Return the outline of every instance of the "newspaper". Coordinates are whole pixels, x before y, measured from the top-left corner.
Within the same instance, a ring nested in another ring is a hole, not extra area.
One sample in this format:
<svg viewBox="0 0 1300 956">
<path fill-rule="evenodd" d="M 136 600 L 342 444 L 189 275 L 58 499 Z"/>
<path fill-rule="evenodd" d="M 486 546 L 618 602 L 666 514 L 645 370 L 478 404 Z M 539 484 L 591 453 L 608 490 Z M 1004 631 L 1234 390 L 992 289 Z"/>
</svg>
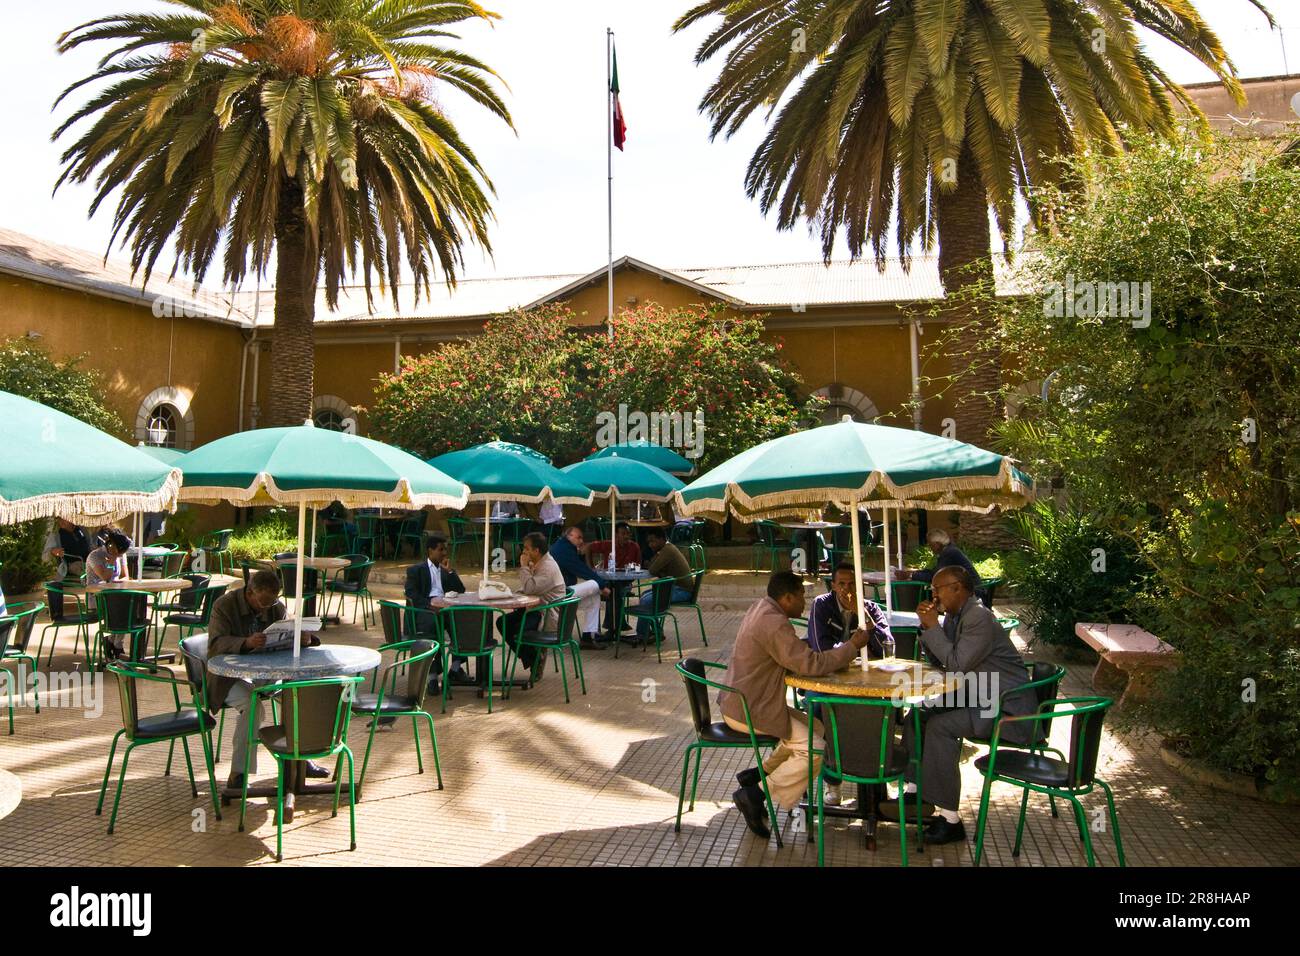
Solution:
<svg viewBox="0 0 1300 956">
<path fill-rule="evenodd" d="M 268 652 L 291 649 L 294 641 L 295 619 L 287 618 L 272 624 L 265 629 L 267 641 L 260 650 Z M 302 618 L 301 630 L 304 635 L 319 632 L 322 628 L 322 619 L 318 617 Z"/>
</svg>

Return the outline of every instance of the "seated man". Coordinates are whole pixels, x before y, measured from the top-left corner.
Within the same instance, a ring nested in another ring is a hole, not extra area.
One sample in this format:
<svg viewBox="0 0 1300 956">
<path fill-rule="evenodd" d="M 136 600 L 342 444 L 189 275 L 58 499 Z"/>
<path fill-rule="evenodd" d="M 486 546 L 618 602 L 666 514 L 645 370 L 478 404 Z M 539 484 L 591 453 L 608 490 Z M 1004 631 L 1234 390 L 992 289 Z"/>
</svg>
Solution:
<svg viewBox="0 0 1300 956">
<path fill-rule="evenodd" d="M 847 635 L 858 629 L 854 564 L 842 561 L 834 570 L 831 583 L 832 590 L 813 599 L 808 617 L 807 640 L 810 648 L 817 652 L 829 650 L 846 640 Z M 869 655 L 875 659 L 883 656 L 881 640 L 892 637 L 885 609 L 872 601 L 864 599 L 865 610 L 872 623 L 868 647 Z"/>
<path fill-rule="evenodd" d="M 654 528 L 647 531 L 647 546 L 655 554 L 647 569 L 653 578 L 672 577 L 676 579 L 672 592 L 671 602 L 676 603 L 690 601 L 693 579 L 689 563 L 677 546 L 667 541 L 662 529 Z M 647 617 L 638 618 L 636 636 L 629 642 L 639 644 L 651 639 L 653 625 Z M 653 589 L 645 589 L 640 596 L 639 605 L 643 611 L 649 611 L 653 606 Z"/>
<path fill-rule="evenodd" d="M 538 596 L 543 604 L 553 603 L 566 597 L 567 588 L 559 566 L 548 552 L 549 546 L 546 536 L 538 532 L 532 532 L 525 536 L 521 544 L 520 567 L 520 593 Z M 517 649 L 517 639 L 521 629 L 525 631 L 536 631 L 544 625 L 548 630 L 558 625 L 558 616 L 554 610 L 547 612 L 547 620 L 543 623 L 541 613 L 534 611 L 515 610 L 498 619 L 497 628 L 511 647 Z M 546 660 L 546 650 L 525 646 L 519 653 L 520 660 L 532 673 L 532 682 L 541 681 Z"/>
<path fill-rule="evenodd" d="M 584 556 L 586 549 L 582 529 L 573 525 L 565 531 L 564 535 L 550 546 L 549 553 L 560 569 L 566 586 L 574 589 L 575 596 L 579 597 L 578 621 L 581 632 L 581 646 L 585 649 L 602 650 L 608 645 L 599 639 L 600 615 L 600 598 L 610 598 L 611 592 L 604 578 L 590 566 Z"/>
<path fill-rule="evenodd" d="M 931 582 L 941 569 L 955 566 L 964 568 L 974 583 L 973 591 L 978 591 L 982 586 L 982 582 L 969 558 L 953 543 L 949 533 L 940 528 L 935 528 L 930 530 L 927 536 L 927 543 L 935 555 L 934 566 L 929 569 L 913 571 L 908 575 L 907 579 L 926 582 Z"/>
<path fill-rule="evenodd" d="M 213 605 L 208 631 L 207 658 L 224 654 L 245 654 L 254 652 L 266 644 L 266 627 L 287 617 L 286 607 L 279 599 L 282 584 L 274 571 L 260 570 L 253 573 L 246 587 L 223 594 Z M 249 715 L 253 686 L 250 682 L 208 673 L 206 706 L 213 715 L 226 706 L 235 708 L 239 712 L 234 727 L 231 769 L 227 787 L 234 789 L 243 788 L 245 773 L 257 773 L 257 747 L 248 750 Z M 307 775 L 316 778 L 328 777 L 330 771 L 308 761 Z M 303 647 L 319 644 L 319 640 L 312 635 L 302 634 Z M 262 720 L 262 707 L 260 699 L 256 708 L 255 727 L 260 728 Z"/>
<path fill-rule="evenodd" d="M 773 573 L 767 587 L 767 596 L 751 606 L 739 628 L 730 663 L 722 682 L 744 693 L 756 733 L 774 736 L 782 742 L 762 764 L 774 803 L 791 812 L 807 788 L 809 764 L 809 740 L 806 716 L 786 705 L 786 673 L 810 676 L 829 674 L 848 666 L 867 642 L 867 632 L 858 629 L 844 643 L 829 651 L 816 652 L 797 637 L 789 619 L 803 616 L 805 604 L 803 579 L 787 570 Z M 741 786 L 732 796 L 752 832 L 765 838 L 770 835 L 758 767 L 736 774 Z M 719 697 L 725 723 L 734 730 L 746 733 L 745 711 L 738 695 L 724 692 Z M 814 723 L 812 773 L 820 773 L 824 731 L 819 721 Z"/>
<path fill-rule="evenodd" d="M 615 535 L 616 548 L 615 553 L 617 567 L 622 568 L 632 564 L 641 564 L 641 551 L 639 546 L 632 538 L 631 529 L 628 523 L 620 521 L 616 524 Z M 591 542 L 585 550 L 595 569 L 605 569 L 608 565 L 608 559 L 611 549 L 611 542 L 607 539 Z"/>
<path fill-rule="evenodd" d="M 118 531 L 109 531 L 104 545 L 90 552 L 86 562 L 86 581 L 88 585 L 97 585 L 106 584 L 127 578 L 127 568 L 125 556 L 131 546 L 130 538 Z"/>
<path fill-rule="evenodd" d="M 407 568 L 404 590 L 407 605 L 425 610 L 432 609 L 431 598 L 440 597 L 449 592 L 464 593 L 466 589 L 459 576 L 450 566 L 445 535 L 433 531 L 426 536 L 426 560 Z M 453 658 L 449 678 L 453 684 L 474 684 L 473 680 L 464 669 L 467 658 Z M 429 694 L 441 694 L 442 651 L 435 657 L 428 686 Z M 416 618 L 417 635 L 433 633 L 435 625 L 430 615 L 420 615 Z"/>
<path fill-rule="evenodd" d="M 84 528 L 62 519 L 58 519 L 57 543 L 50 553 L 52 558 L 63 563 L 66 568 L 66 576 L 73 577 L 79 576 L 85 569 L 85 563 L 91 551 L 91 541 Z"/>
<path fill-rule="evenodd" d="M 975 597 L 972 576 L 961 566 L 944 566 L 933 578 L 934 600 L 921 603 L 917 612 L 922 626 L 921 641 L 938 666 L 963 678 L 963 691 L 948 696 L 940 707 L 922 706 L 922 755 L 923 799 L 935 807 L 938 815 L 925 830 L 926 843 L 945 844 L 966 839 L 958 811 L 960 784 L 959 760 L 962 739 L 991 737 L 1000 695 L 1028 683 L 1026 665 L 991 611 Z M 1032 690 L 1007 696 L 1003 716 L 1023 715 L 1035 712 L 1036 702 Z M 1030 732 L 1027 724 L 1011 724 L 1005 738 L 1010 742 L 1027 744 Z M 905 723 L 904 742 L 911 754 L 915 752 L 911 721 Z M 908 764 L 906 793 L 915 793 L 915 770 Z M 941 608 L 946 615 L 941 627 L 938 619 Z"/>
</svg>

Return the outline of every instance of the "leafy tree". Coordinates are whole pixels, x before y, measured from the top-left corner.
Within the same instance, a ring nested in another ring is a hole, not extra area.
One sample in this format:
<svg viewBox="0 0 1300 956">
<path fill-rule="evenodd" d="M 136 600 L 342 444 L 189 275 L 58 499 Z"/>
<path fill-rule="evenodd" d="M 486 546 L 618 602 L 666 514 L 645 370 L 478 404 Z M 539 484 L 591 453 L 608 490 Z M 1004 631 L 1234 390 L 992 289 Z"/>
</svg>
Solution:
<svg viewBox="0 0 1300 956">
<path fill-rule="evenodd" d="M 712 20 L 713 31 L 697 50 L 698 64 L 725 53 L 725 61 L 700 106 L 712 119 L 712 135 L 731 135 L 761 109 L 770 127 L 746 169 L 745 190 L 787 230 L 804 220 L 819 231 L 828 261 L 841 231 L 854 259 L 870 250 L 883 263 L 892 233 L 904 261 L 916 243 L 928 252 L 937 240 L 940 276 L 947 293 L 992 280 L 990 207 L 1004 246 L 1011 247 L 1018 199 L 1026 202 L 1035 223 L 1044 223 L 1040 193 L 1062 179 L 1059 158 L 1092 150 L 1115 154 L 1131 132 L 1175 133 L 1175 99 L 1200 118 L 1196 104 L 1149 58 L 1135 29 L 1143 26 L 1194 56 L 1217 76 L 1240 104 L 1245 102 L 1228 56 L 1189 0 L 828 0 L 703 0 L 680 18 L 676 30 Z M 957 296 L 945 316 L 958 324 L 964 378 L 954 411 L 958 437 L 984 447 L 1001 412 L 1001 356 L 981 299 Z M 967 516 L 963 533 L 989 543 L 997 540 L 995 518 Z"/>
<path fill-rule="evenodd" d="M 274 386 L 267 424 L 295 425 L 310 416 L 314 373 L 314 315 L 318 283 L 323 272 L 328 308 L 336 308 L 340 284 L 360 267 L 369 302 L 374 277 L 396 290 L 406 268 L 426 295 L 436 271 L 453 283 L 467 242 L 488 246 L 491 184 L 472 150 L 434 98 L 438 88 L 455 89 L 509 123 L 509 113 L 494 88 L 492 69 L 447 44 L 449 23 L 497 17 L 474 2 L 444 0 L 169 0 L 177 13 L 109 15 L 80 25 L 60 37 L 61 53 L 101 40 L 118 43 L 93 74 L 68 87 L 58 102 L 88 85 L 108 82 L 56 130 L 59 138 L 84 119 L 93 121 L 64 152 L 60 183 L 96 180 L 92 214 L 115 193 L 114 236 L 130 242 L 132 267 L 147 280 L 166 249 L 176 247 L 172 275 L 184 268 L 200 283 L 219 257 L 223 281 L 237 287 L 251 271 L 264 276 L 275 256 Z"/>
<path fill-rule="evenodd" d="M 1164 638 L 1182 654 L 1181 666 L 1166 676 L 1146 716 L 1193 755 L 1267 781 L 1300 786 L 1297 704 L 1300 695 L 1300 325 L 1290 319 L 1300 310 L 1300 238 L 1293 227 L 1300 210 L 1300 171 L 1270 144 L 1188 136 L 1172 142 L 1141 137 L 1124 156 L 1095 155 L 1070 163 L 1078 194 L 1051 196 L 1060 227 L 1023 259 L 1023 285 L 1047 293 L 1004 302 L 1002 346 L 1027 379 L 1048 380 L 1048 400 L 1030 399 L 1022 417 L 1002 428 L 1006 447 L 1038 475 L 1062 475 L 1072 505 L 1092 523 L 1133 542 L 1151 580 L 1125 601 L 1134 621 Z M 1117 315 L 1100 291 L 1102 282 L 1150 284 L 1149 313 Z M 1057 292 L 1073 286 L 1073 307 L 1061 314 Z M 1087 291 L 1107 306 L 1101 312 L 1087 305 Z M 1062 575 L 1089 573 L 1082 565 Z"/>
<path fill-rule="evenodd" d="M 819 400 L 801 402 L 799 379 L 781 355 L 781 344 L 763 341 L 761 319 L 722 320 L 715 312 L 696 308 L 670 310 L 651 304 L 621 314 L 614 324 L 614 339 L 573 326 L 576 316 L 562 305 L 516 312 L 493 319 L 473 341 L 447 344 L 427 355 L 407 358 L 399 375 L 381 377 L 371 421 L 377 436 L 428 457 L 496 438 L 531 445 L 563 465 L 595 451 L 602 412 L 618 417 L 620 405 L 629 413 L 703 414 L 702 453 L 697 466 L 703 470 L 761 441 L 796 430 L 803 421 L 816 416 Z"/>
<path fill-rule="evenodd" d="M 22 337 L 0 341 L 0 390 L 23 396 L 73 416 L 117 437 L 125 439 L 128 434 L 126 426 L 118 414 L 100 399 L 106 390 L 102 373 L 84 367 L 80 356 L 59 361 L 39 345 Z M 0 526 L 0 580 L 7 594 L 27 593 L 52 569 L 42 560 L 49 521 L 41 520 Z"/>
</svg>

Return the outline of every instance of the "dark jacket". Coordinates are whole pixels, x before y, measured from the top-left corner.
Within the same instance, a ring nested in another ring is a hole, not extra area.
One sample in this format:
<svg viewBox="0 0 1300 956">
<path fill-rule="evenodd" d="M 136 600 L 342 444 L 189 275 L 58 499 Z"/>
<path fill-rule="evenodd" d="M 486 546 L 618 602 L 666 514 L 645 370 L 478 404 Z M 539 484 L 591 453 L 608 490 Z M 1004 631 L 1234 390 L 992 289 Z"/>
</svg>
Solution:
<svg viewBox="0 0 1300 956">
<path fill-rule="evenodd" d="M 856 627 L 856 611 L 843 611 L 834 592 L 827 592 L 813 599 L 808 618 L 807 639 L 810 649 L 820 652 L 828 651 L 847 640 Z M 873 602 L 864 600 L 866 613 L 873 626 L 868 644 L 869 656 L 878 658 L 884 655 L 880 641 L 886 636 L 892 636 L 885 610 Z"/>
<path fill-rule="evenodd" d="M 284 602 L 278 602 L 263 612 L 255 612 L 247 602 L 245 587 L 220 596 L 213 605 L 208 631 L 207 659 L 217 655 L 243 653 L 243 643 L 245 639 L 286 617 L 287 611 Z M 214 714 L 223 704 L 236 679 L 209 673 L 207 680 L 207 705 Z"/>
<path fill-rule="evenodd" d="M 561 538 L 549 546 L 549 553 L 559 566 L 566 585 L 573 588 L 579 580 L 594 580 L 603 589 L 608 586 L 604 578 L 593 569 L 567 538 Z"/>
<path fill-rule="evenodd" d="M 63 549 L 66 558 L 70 560 L 75 559 L 85 562 L 92 548 L 90 539 L 85 530 L 79 526 L 70 531 L 60 527 L 58 532 L 59 546 Z"/>
<path fill-rule="evenodd" d="M 930 582 L 940 569 L 950 566 L 960 566 L 965 568 L 972 578 L 974 591 L 982 588 L 982 581 L 968 557 L 955 545 L 950 543 L 942 549 L 936 557 L 934 568 L 912 572 L 911 580 Z"/>
<path fill-rule="evenodd" d="M 427 559 L 407 568 L 404 591 L 408 606 L 421 608 L 429 608 L 429 594 L 431 587 L 431 577 Z M 452 591 L 464 593 L 466 589 L 458 574 L 453 570 L 444 568 L 441 573 L 444 592 Z"/>
</svg>

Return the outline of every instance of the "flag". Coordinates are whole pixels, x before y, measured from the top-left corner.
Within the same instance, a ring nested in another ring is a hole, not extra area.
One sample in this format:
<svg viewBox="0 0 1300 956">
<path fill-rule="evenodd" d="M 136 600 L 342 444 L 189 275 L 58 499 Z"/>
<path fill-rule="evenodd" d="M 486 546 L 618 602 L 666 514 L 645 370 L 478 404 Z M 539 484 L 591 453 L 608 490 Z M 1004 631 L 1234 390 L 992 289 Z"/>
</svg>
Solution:
<svg viewBox="0 0 1300 956">
<path fill-rule="evenodd" d="M 627 130 L 621 105 L 617 66 L 616 48 L 613 53 L 610 89 L 612 104 L 612 111 L 613 145 L 622 151 L 625 143 Z"/>
</svg>

